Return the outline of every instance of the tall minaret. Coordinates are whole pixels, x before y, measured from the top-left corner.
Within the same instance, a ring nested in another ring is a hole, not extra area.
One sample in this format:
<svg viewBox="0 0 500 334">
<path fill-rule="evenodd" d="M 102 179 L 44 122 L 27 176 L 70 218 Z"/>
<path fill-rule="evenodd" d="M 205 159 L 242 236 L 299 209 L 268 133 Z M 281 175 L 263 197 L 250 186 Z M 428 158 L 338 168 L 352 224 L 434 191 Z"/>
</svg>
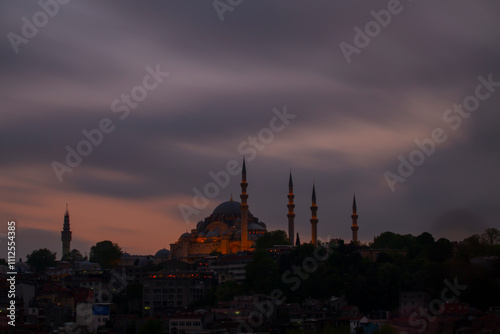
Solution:
<svg viewBox="0 0 500 334">
<path fill-rule="evenodd" d="M 295 206 L 293 200 L 294 200 L 293 187 L 292 175 L 290 171 L 289 184 L 289 190 L 288 199 L 289 201 L 287 206 L 288 208 L 288 215 L 287 213 L 288 221 L 288 232 L 290 244 L 293 246 L 294 244 L 294 217 L 295 219 L 294 208 Z"/>
<path fill-rule="evenodd" d="M 72 237 L 72 233 L 70 230 L 70 224 L 68 206 L 66 203 L 66 211 L 64 217 L 63 230 L 61 231 L 62 251 L 62 256 L 63 256 L 70 253 L 70 244 Z"/>
<path fill-rule="evenodd" d="M 241 190 L 242 192 L 240 196 L 241 200 L 241 210 L 240 208 L 241 214 L 241 251 L 249 250 L 248 239 L 248 209 L 247 198 L 248 200 L 247 188 L 248 184 L 246 180 L 246 168 L 245 159 L 243 159 L 242 175 Z"/>
<path fill-rule="evenodd" d="M 351 228 L 352 232 L 352 241 L 355 243 L 359 242 L 358 241 L 358 230 L 359 228 L 357 224 L 357 219 L 358 219 L 356 203 L 355 194 L 353 197 L 353 204 L 352 208 L 353 212 L 351 216 L 352 220 L 352 224 Z"/>
<path fill-rule="evenodd" d="M 311 235 L 311 243 L 316 245 L 317 241 L 317 225 L 318 221 L 317 216 L 317 212 L 318 208 L 316 204 L 316 197 L 315 186 L 313 183 L 312 201 L 311 212 L 312 216 L 310 220 L 312 230 Z"/>
</svg>

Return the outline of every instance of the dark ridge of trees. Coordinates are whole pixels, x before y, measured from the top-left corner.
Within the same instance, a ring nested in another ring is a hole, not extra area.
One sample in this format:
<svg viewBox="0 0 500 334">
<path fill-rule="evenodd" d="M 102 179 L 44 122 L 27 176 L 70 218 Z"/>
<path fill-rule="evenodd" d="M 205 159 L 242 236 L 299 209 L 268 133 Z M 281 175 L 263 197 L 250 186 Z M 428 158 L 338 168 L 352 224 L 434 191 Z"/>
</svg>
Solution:
<svg viewBox="0 0 500 334">
<path fill-rule="evenodd" d="M 500 288 L 496 282 L 500 275 L 500 261 L 496 260 L 490 268 L 471 263 L 470 258 L 489 255 L 500 256 L 500 241 L 494 229 L 487 229 L 484 234 L 470 236 L 460 243 L 454 243 L 444 238 L 436 239 L 429 233 L 425 232 L 417 236 L 401 235 L 391 232 L 385 232 L 374 238 L 371 248 L 389 250 L 380 254 L 375 262 L 360 256 L 360 248 L 340 243 L 336 248 L 330 246 L 331 254 L 327 257 L 319 259 L 312 244 L 303 244 L 296 247 L 287 255 L 277 256 L 261 250 L 254 253 L 254 260 L 247 265 L 247 279 L 246 283 L 248 292 L 270 294 L 273 289 L 280 289 L 286 297 L 287 302 L 300 302 L 307 298 L 327 298 L 331 296 L 346 296 L 350 304 L 357 305 L 364 311 L 370 311 L 376 309 L 392 310 L 398 307 L 400 293 L 404 291 L 423 291 L 429 293 L 431 298 L 440 298 L 441 292 L 446 286 L 445 280 L 452 282 L 457 278 L 459 284 L 467 285 L 467 289 L 459 296 L 459 300 L 483 309 L 489 306 L 498 304 L 496 296 L 500 296 Z M 225 299 L 242 292 L 235 284 L 220 291 Z M 405 255 L 389 251 L 394 249 L 407 251 Z M 328 247 L 325 243 L 318 247 Z"/>
</svg>

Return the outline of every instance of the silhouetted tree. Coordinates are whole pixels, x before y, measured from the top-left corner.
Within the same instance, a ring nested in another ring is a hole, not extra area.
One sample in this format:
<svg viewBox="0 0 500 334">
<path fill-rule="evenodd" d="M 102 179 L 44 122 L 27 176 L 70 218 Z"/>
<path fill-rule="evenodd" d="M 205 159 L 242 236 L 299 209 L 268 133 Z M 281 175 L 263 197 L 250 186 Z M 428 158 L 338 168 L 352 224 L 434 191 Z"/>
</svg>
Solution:
<svg viewBox="0 0 500 334">
<path fill-rule="evenodd" d="M 119 260 L 120 260 L 123 253 L 120 247 L 116 244 L 115 244 L 108 240 L 107 240 L 96 243 L 96 245 L 91 247 L 90 254 L 90 261 L 99 263 L 102 268 L 106 269 L 111 268 L 119 264 Z"/>
<path fill-rule="evenodd" d="M 264 250 L 258 250 L 254 252 L 252 261 L 247 264 L 246 269 L 246 279 L 253 291 L 257 293 L 270 293 L 275 288 L 276 288 L 280 281 L 278 274 L 278 270 L 276 262 L 268 252 Z"/>
<path fill-rule="evenodd" d="M 500 232 L 498 229 L 494 228 L 487 228 L 483 233 L 481 237 L 482 244 L 483 243 L 487 245 L 494 245 L 499 243 L 500 241 Z"/>
<path fill-rule="evenodd" d="M 68 253 L 63 256 L 61 260 L 66 261 L 74 262 L 75 261 L 79 261 L 83 260 L 83 256 L 80 251 L 76 250 L 78 249 L 73 249 Z"/>
<path fill-rule="evenodd" d="M 434 237 L 429 233 L 427 232 L 423 232 L 423 233 L 416 237 L 416 240 L 419 245 L 424 246 L 431 246 L 435 241 Z"/>
<path fill-rule="evenodd" d="M 415 237 L 411 235 L 402 235 L 391 232 L 385 232 L 374 238 L 374 242 L 370 245 L 374 248 L 379 248 L 400 249 L 407 249 L 415 243 Z"/>
<path fill-rule="evenodd" d="M 453 244 L 448 240 L 444 238 L 440 238 L 439 240 L 434 243 L 434 244 L 431 248 L 429 258 L 431 261 L 442 262 L 449 259 L 453 256 Z"/>
<path fill-rule="evenodd" d="M 277 231 L 272 231 L 264 233 L 256 242 L 256 249 L 263 249 L 270 248 L 276 245 L 288 245 L 290 244 L 289 239 L 285 231 L 281 230 L 275 230 Z"/>
<path fill-rule="evenodd" d="M 31 254 L 27 255 L 27 262 L 30 266 L 35 272 L 43 272 L 46 268 L 55 266 L 56 262 L 56 253 L 51 252 L 48 248 L 42 248 L 44 249 L 34 250 Z"/>
</svg>

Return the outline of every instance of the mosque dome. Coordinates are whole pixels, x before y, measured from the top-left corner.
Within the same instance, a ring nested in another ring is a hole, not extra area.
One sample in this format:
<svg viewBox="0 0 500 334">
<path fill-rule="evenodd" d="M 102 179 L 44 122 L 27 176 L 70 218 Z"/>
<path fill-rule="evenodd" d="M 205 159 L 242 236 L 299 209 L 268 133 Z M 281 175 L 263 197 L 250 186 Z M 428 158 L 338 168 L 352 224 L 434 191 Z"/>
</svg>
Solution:
<svg viewBox="0 0 500 334">
<path fill-rule="evenodd" d="M 218 215 L 240 215 L 241 213 L 241 203 L 236 201 L 227 201 L 220 204 L 214 209 L 213 214 Z"/>
<path fill-rule="evenodd" d="M 197 224 L 196 228 L 198 231 L 203 230 L 206 225 L 204 221 L 199 221 Z"/>
<path fill-rule="evenodd" d="M 149 257 L 149 256 L 145 258 L 143 256 L 138 262 L 138 266 L 145 267 L 143 266 L 148 266 L 154 264 L 154 263 Z"/>
<path fill-rule="evenodd" d="M 168 257 L 169 257 L 170 253 L 170 251 L 164 248 L 159 250 L 158 250 L 155 255 L 155 257 L 163 258 Z"/>
<path fill-rule="evenodd" d="M 124 252 L 122 255 L 122 259 L 127 259 L 131 258 L 131 256 L 128 252 Z"/>
<path fill-rule="evenodd" d="M 199 232 L 197 236 L 197 237 L 201 238 L 205 237 L 205 233 L 201 232 Z"/>
<path fill-rule="evenodd" d="M 220 237 L 219 233 L 216 231 L 212 231 L 210 232 L 205 236 L 208 238 L 216 238 Z"/>
<path fill-rule="evenodd" d="M 251 223 L 248 227 L 249 230 L 265 230 L 265 228 L 259 224 L 255 223 Z"/>
<path fill-rule="evenodd" d="M 79 264 L 78 269 L 81 270 L 86 271 L 99 270 L 101 269 L 99 264 L 97 263 L 86 261 L 81 261 Z"/>
<path fill-rule="evenodd" d="M 187 233 L 183 233 L 180 237 L 180 239 L 188 238 L 192 235 L 190 233 L 186 232 Z"/>
<path fill-rule="evenodd" d="M 28 272 L 30 268 L 29 269 L 29 265 L 25 262 L 21 261 L 19 261 L 15 263 L 15 268 L 20 272 Z"/>
</svg>

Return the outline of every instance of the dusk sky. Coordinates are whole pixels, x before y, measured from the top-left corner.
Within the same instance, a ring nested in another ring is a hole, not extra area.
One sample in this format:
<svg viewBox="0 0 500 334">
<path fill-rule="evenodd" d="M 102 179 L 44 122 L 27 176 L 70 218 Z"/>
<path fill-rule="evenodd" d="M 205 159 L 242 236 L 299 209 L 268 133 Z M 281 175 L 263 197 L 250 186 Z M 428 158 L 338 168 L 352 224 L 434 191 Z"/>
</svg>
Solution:
<svg viewBox="0 0 500 334">
<path fill-rule="evenodd" d="M 336 238 L 351 239 L 350 220 L 352 197 L 356 193 L 360 241 L 368 242 L 384 231 L 417 235 L 425 231 L 457 241 L 490 227 L 500 228 L 499 186 L 500 144 L 500 3 L 496 1 L 291 1 L 164 1 L 149 2 L 44 0 L 40 1 L 0 1 L 0 205 L 0 216 L 3 223 L 0 258 L 6 256 L 7 221 L 13 219 L 17 222 L 17 257 L 25 258 L 32 250 L 47 247 L 61 256 L 61 233 L 65 206 L 68 202 L 73 236 L 71 247 L 88 254 L 92 244 L 109 239 L 131 254 L 151 254 L 175 241 L 231 196 L 239 200 L 241 174 L 231 175 L 229 184 L 215 187 L 210 173 L 226 172 L 228 164 L 239 168 L 244 155 L 247 159 L 249 210 L 272 230 L 287 230 L 287 207 L 288 177 L 291 169 L 295 187 L 295 228 L 303 242 L 311 240 L 310 212 L 312 184 L 316 183 L 319 239 Z M 209 204 L 194 201 L 195 189 L 209 196 Z M 67 159 L 68 149 L 83 152 L 81 161 Z M 179 208 L 194 207 L 188 220 L 184 219 Z M 403 158 L 408 166 L 399 167 Z"/>
</svg>

